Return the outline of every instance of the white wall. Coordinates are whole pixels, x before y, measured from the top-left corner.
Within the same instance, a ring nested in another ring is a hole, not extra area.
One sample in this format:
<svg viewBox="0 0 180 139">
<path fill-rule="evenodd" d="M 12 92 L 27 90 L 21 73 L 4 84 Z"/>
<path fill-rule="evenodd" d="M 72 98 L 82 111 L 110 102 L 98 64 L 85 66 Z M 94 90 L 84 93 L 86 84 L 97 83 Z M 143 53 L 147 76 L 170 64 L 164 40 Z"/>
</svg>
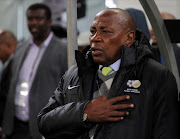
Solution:
<svg viewBox="0 0 180 139">
<path fill-rule="evenodd" d="M 11 31 L 16 35 L 18 39 L 22 39 L 22 37 L 26 39 L 27 38 L 29 37 L 29 32 L 26 23 L 26 9 L 33 3 L 40 2 L 43 0 L 0 0 L 0 20 L 1 18 L 0 26 L 0 30 L 5 29 L 7 29 Z M 21 4 L 22 6 L 20 11 L 18 11 L 18 9 Z M 21 31 L 21 32 L 19 35 L 18 32 Z M 20 20 L 17 19 L 22 19 L 22 21 Z M 19 16 L 20 14 L 20 18 Z"/>
<path fill-rule="evenodd" d="M 9 0 L 0 0 L 0 19 L 1 19 L 0 23 L 0 27 L 1 31 L 3 29 L 9 29 L 14 33 L 16 34 L 17 30 L 16 28 L 17 26 L 16 21 L 17 23 L 17 11 L 16 9 L 17 5 L 17 1 Z"/>
<path fill-rule="evenodd" d="M 172 14 L 178 19 L 180 19 L 180 0 L 154 0 L 160 12 L 168 12 Z M 114 0 L 114 2 L 117 6 L 118 7 L 123 9 L 130 8 L 136 8 L 144 11 L 144 10 L 139 1 L 140 0 Z M 149 28 L 151 26 L 147 17 L 146 16 Z"/>
</svg>

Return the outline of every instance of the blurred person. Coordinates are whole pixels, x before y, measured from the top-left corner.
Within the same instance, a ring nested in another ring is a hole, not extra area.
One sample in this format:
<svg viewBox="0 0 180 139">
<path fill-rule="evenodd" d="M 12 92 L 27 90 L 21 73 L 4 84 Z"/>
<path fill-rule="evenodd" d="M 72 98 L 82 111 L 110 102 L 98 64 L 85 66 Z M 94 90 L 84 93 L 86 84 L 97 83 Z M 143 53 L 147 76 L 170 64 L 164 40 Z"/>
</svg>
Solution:
<svg viewBox="0 0 180 139">
<path fill-rule="evenodd" d="M 6 30 L 2 30 L 0 33 L 0 60 L 1 60 L 3 64 L 7 61 L 10 56 L 14 51 L 18 42 L 17 41 L 17 40 L 14 34 L 10 31 Z"/>
<path fill-rule="evenodd" d="M 15 35 L 10 31 L 8 30 L 2 30 L 0 33 L 0 60 L 1 60 L 3 64 L 2 73 L 0 77 L 0 114 L 0 135 L 1 137 L 2 129 L 1 127 L 2 123 L 2 114 L 4 111 L 5 104 L 9 87 L 10 80 L 11 76 L 10 67 L 11 67 L 11 63 L 13 55 L 13 53 L 15 49 L 18 42 Z"/>
<path fill-rule="evenodd" d="M 142 31 L 136 30 L 135 22 L 132 17 L 127 11 L 117 8 L 110 8 L 99 12 L 95 17 L 90 29 L 90 46 L 86 47 L 83 52 L 77 51 L 75 56 L 77 64 L 72 66 L 61 79 L 57 88 L 46 106 L 39 112 L 38 119 L 39 130 L 47 139 L 122 139 L 179 139 L 179 120 L 178 93 L 176 81 L 172 73 L 165 66 L 152 59 L 153 55 L 150 49 L 149 41 Z"/>
<path fill-rule="evenodd" d="M 150 32 L 151 38 L 150 42 L 152 46 L 152 51 L 154 55 L 156 61 L 161 62 L 159 63 L 163 64 L 163 60 L 162 60 L 158 45 L 156 38 L 156 37 L 152 28 L 150 28 Z M 173 48 L 175 56 L 178 69 L 180 75 L 180 49 L 177 45 L 176 43 L 172 43 Z M 161 12 L 162 19 L 164 20 L 169 19 L 174 20 L 176 19 L 175 16 L 167 12 Z"/>
<path fill-rule="evenodd" d="M 1 66 L 0 71 L 0 76 L 1 78 L 2 71 L 4 66 L 3 66 L 8 59 L 14 51 L 15 48 L 17 44 L 17 40 L 16 37 L 11 31 L 7 30 L 1 30 L 0 33 L 0 66 L 1 64 L 0 68 Z M 6 65 L 8 65 L 7 63 Z"/>
<path fill-rule="evenodd" d="M 160 13 L 163 20 L 170 19 L 174 20 L 175 18 L 176 20 L 175 16 L 169 13 L 165 12 L 162 12 Z M 154 32 L 152 28 L 150 28 L 151 42 L 151 44 L 157 47 L 158 47 L 156 38 Z"/>
<path fill-rule="evenodd" d="M 9 90 L 6 103 L 5 108 L 3 115 L 2 128 L 3 133 L 6 137 L 6 139 L 42 139 L 42 135 L 39 133 L 36 118 L 38 113 L 44 106 L 48 100 L 56 86 L 59 81 L 59 79 L 64 73 L 67 69 L 67 45 L 63 43 L 60 39 L 55 36 L 51 30 L 51 13 L 49 8 L 45 5 L 41 3 L 36 3 L 29 6 L 26 12 L 27 20 L 27 25 L 32 36 L 29 40 L 25 41 L 18 45 L 13 55 L 11 71 L 13 73 L 11 77 L 11 81 L 9 85 Z"/>
</svg>

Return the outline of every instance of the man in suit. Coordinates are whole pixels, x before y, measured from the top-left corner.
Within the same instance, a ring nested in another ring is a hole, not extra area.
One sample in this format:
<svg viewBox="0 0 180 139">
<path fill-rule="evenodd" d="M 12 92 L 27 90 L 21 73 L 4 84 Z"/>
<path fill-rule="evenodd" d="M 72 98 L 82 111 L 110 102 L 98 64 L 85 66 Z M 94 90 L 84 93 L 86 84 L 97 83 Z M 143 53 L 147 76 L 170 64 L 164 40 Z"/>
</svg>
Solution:
<svg viewBox="0 0 180 139">
<path fill-rule="evenodd" d="M 11 31 L 7 30 L 3 30 L 1 31 L 0 32 L 0 60 L 2 61 L 3 65 L 8 59 L 14 51 L 16 47 L 17 43 L 17 40 L 15 36 Z"/>
<path fill-rule="evenodd" d="M 3 65 L 9 65 L 4 63 L 9 63 L 9 60 L 8 60 L 11 55 L 14 51 L 17 44 L 17 39 L 16 37 L 11 31 L 7 30 L 1 30 L 0 33 L 0 77 L 1 79 L 1 75 L 4 70 L 5 67 L 7 67 Z"/>
<path fill-rule="evenodd" d="M 67 69 L 67 55 L 66 44 L 63 44 L 62 41 L 55 36 L 54 35 L 51 30 L 51 14 L 50 10 L 47 6 L 43 4 L 38 3 L 32 5 L 28 8 L 26 13 L 27 19 L 27 24 L 30 32 L 32 36 L 32 38 L 18 45 L 14 53 L 14 56 L 12 62 L 12 66 L 11 70 L 13 73 L 11 79 L 10 86 L 7 98 L 5 109 L 3 116 L 2 130 L 5 135 L 7 139 L 43 139 L 38 130 L 36 118 L 38 113 L 45 105 L 49 98 L 52 94 L 51 93 L 55 90 L 56 86 L 59 81 L 59 77 L 61 77 Z"/>
<path fill-rule="evenodd" d="M 11 74 L 10 70 L 13 53 L 15 49 L 17 44 L 17 40 L 16 37 L 11 31 L 7 30 L 2 30 L 0 33 L 0 60 L 2 61 L 3 65 L 2 72 L 0 74 L 0 113 L 3 113 L 6 100 L 7 94 L 9 87 L 9 85 Z M 2 124 L 2 115 L 0 115 L 0 136 L 1 134 L 2 130 L 1 126 Z"/>
</svg>

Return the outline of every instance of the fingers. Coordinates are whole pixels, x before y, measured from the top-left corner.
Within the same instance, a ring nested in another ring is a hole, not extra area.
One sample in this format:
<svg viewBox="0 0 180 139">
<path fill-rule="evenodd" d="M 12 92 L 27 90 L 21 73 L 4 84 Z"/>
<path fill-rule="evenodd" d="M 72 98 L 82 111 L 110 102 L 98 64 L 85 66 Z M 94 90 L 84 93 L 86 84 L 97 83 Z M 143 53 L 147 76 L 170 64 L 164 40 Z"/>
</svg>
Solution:
<svg viewBox="0 0 180 139">
<path fill-rule="evenodd" d="M 123 109 L 134 108 L 134 104 L 115 104 L 117 105 L 112 105 L 111 108 L 111 110 L 119 110 Z"/>
<path fill-rule="evenodd" d="M 110 114 L 112 115 L 114 116 L 112 116 L 107 119 L 106 118 L 106 122 L 114 122 L 119 121 L 124 119 L 124 117 L 129 115 L 129 112 L 125 111 L 127 112 L 115 111 L 112 113 Z"/>
<path fill-rule="evenodd" d="M 88 103 L 85 108 L 85 112 L 88 116 L 88 120 L 92 122 L 105 122 L 110 121 L 112 122 L 122 120 L 125 116 L 129 115 L 129 111 L 128 113 L 127 109 L 132 108 L 134 108 L 134 104 L 128 103 L 130 104 L 119 104 L 116 102 L 120 102 L 125 100 L 129 100 L 130 98 L 130 96 L 129 95 L 125 95 L 116 97 L 109 99 L 107 99 L 107 95 L 108 97 L 107 93 L 106 95 L 99 97 L 95 98 Z"/>
<path fill-rule="evenodd" d="M 124 117 L 111 117 L 106 121 L 109 122 L 116 122 L 124 119 Z"/>
<path fill-rule="evenodd" d="M 114 111 L 111 113 L 111 117 L 122 117 L 130 115 L 129 114 L 129 112 L 125 111 L 124 112 L 120 111 Z"/>
<path fill-rule="evenodd" d="M 119 101 L 128 100 L 130 99 L 130 96 L 128 95 L 122 95 L 124 96 L 119 96 L 109 99 L 110 104 L 113 104 L 119 102 Z"/>
</svg>

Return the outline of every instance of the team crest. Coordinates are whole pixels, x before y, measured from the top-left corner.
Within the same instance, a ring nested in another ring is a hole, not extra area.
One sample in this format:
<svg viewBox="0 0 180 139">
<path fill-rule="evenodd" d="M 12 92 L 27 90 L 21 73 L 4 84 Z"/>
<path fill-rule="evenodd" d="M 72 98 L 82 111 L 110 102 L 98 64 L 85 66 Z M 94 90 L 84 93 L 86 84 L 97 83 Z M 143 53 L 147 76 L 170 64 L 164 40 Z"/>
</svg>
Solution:
<svg viewBox="0 0 180 139">
<path fill-rule="evenodd" d="M 128 80 L 127 85 L 127 86 L 131 88 L 127 88 L 127 89 L 123 91 L 126 92 L 139 93 L 141 92 L 136 88 L 139 88 L 141 86 L 141 82 L 138 80 Z"/>
<path fill-rule="evenodd" d="M 128 80 L 127 85 L 129 87 L 137 88 L 141 86 L 141 82 L 138 80 Z"/>
</svg>

